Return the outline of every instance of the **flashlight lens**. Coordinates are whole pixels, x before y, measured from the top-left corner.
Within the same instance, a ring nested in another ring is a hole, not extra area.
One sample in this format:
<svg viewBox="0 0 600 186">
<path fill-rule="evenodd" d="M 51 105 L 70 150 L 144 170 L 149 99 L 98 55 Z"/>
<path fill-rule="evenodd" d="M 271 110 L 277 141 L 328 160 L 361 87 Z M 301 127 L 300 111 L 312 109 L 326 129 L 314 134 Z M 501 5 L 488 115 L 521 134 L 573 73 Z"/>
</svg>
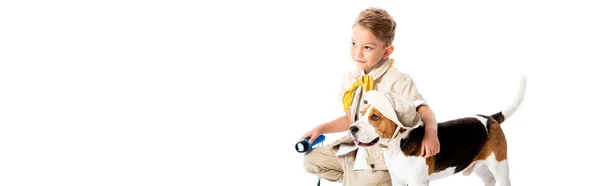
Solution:
<svg viewBox="0 0 600 186">
<path fill-rule="evenodd" d="M 304 145 L 302 143 L 298 143 L 296 148 L 298 152 L 303 152 L 304 150 Z"/>
</svg>

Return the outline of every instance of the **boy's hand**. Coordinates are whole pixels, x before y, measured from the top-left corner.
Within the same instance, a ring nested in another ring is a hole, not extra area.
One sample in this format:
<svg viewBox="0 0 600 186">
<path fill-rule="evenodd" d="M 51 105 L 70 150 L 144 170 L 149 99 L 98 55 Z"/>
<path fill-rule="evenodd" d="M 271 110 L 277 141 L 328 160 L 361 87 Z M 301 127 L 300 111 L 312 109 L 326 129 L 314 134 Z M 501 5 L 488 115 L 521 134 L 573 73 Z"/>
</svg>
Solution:
<svg viewBox="0 0 600 186">
<path fill-rule="evenodd" d="M 320 129 L 319 127 L 315 127 L 315 128 L 304 134 L 302 138 L 300 139 L 303 140 L 309 137 L 310 137 L 309 141 L 307 142 L 310 144 L 312 144 L 315 139 L 321 134 Z"/>
<path fill-rule="evenodd" d="M 439 140 L 437 136 L 437 131 L 433 129 L 426 129 L 421 148 L 421 156 L 423 156 L 426 158 L 436 155 L 440 151 L 440 147 Z"/>
</svg>

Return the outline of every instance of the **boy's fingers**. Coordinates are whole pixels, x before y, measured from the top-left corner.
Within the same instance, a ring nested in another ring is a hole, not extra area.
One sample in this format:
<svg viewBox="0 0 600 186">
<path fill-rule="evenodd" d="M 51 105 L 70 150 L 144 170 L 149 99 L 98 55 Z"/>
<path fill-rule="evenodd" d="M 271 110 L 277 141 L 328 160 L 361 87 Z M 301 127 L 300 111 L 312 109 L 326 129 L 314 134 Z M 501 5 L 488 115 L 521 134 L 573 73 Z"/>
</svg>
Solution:
<svg viewBox="0 0 600 186">
<path fill-rule="evenodd" d="M 422 145 L 421 150 L 421 155 L 419 156 L 424 156 L 425 154 L 425 147 L 426 146 Z"/>
<path fill-rule="evenodd" d="M 313 133 L 309 141 L 309 144 L 312 144 L 314 140 L 318 137 L 319 134 L 315 132 L 316 133 Z"/>
<path fill-rule="evenodd" d="M 301 140 L 305 140 L 304 139 L 312 137 L 313 133 L 312 131 L 306 133 L 302 136 Z"/>
<path fill-rule="evenodd" d="M 305 134 L 299 139 L 302 140 L 303 140 L 310 136 L 309 134 Z"/>
<path fill-rule="evenodd" d="M 427 150 L 427 157 L 433 156 L 432 155 L 432 150 L 433 149 L 429 148 Z"/>
</svg>

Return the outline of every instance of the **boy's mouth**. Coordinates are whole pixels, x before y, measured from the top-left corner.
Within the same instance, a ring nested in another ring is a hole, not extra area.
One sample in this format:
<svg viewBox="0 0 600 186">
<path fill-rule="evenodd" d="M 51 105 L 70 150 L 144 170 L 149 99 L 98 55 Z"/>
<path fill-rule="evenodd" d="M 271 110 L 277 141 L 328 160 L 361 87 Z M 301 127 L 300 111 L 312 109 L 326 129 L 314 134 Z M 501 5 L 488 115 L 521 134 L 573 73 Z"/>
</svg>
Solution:
<svg viewBox="0 0 600 186">
<path fill-rule="evenodd" d="M 358 63 L 366 63 L 366 61 L 356 60 L 354 60 Z"/>
</svg>

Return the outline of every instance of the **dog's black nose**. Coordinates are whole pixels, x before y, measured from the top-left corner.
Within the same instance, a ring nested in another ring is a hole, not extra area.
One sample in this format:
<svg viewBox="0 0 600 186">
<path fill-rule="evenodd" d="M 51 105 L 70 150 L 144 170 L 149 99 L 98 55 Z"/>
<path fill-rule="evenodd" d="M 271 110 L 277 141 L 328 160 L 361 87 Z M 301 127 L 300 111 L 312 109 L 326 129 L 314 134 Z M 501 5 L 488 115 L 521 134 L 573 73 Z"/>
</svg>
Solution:
<svg viewBox="0 0 600 186">
<path fill-rule="evenodd" d="M 359 127 L 353 126 L 350 127 L 350 131 L 353 135 L 354 134 L 357 132 L 358 132 L 359 129 L 357 128 Z"/>
</svg>

